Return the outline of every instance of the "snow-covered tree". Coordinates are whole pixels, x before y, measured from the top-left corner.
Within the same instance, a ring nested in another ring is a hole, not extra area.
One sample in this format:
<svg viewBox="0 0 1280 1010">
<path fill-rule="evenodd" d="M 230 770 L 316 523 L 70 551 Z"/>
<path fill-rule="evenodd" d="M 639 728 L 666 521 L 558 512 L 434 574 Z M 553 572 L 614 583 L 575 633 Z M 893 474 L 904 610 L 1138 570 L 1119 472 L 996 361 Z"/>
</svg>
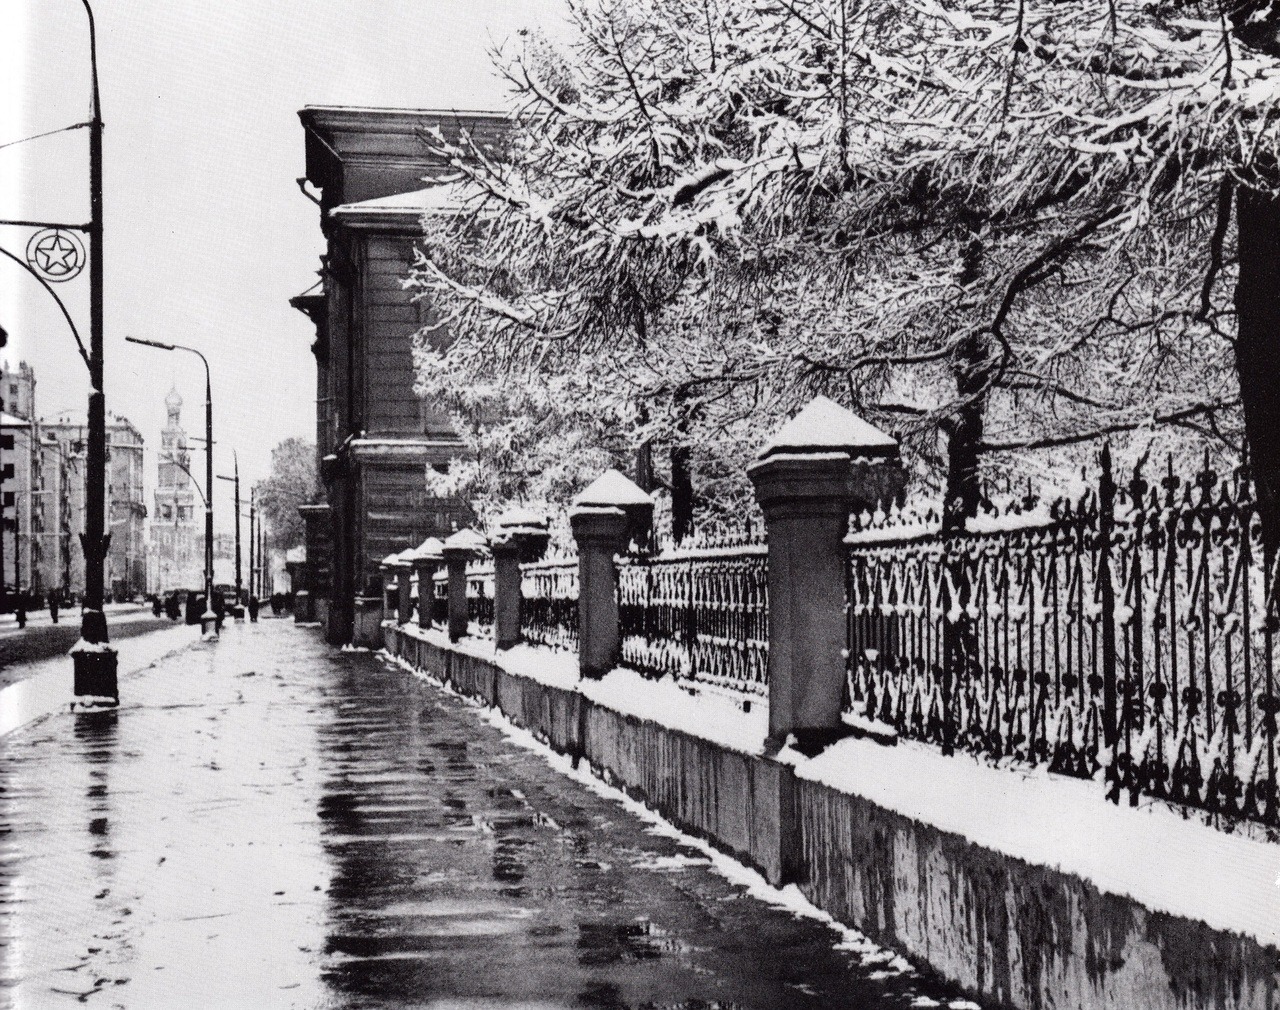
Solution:
<svg viewBox="0 0 1280 1010">
<path fill-rule="evenodd" d="M 317 488 L 314 444 L 299 438 L 290 438 L 281 442 L 272 451 L 270 476 L 254 485 L 257 505 L 264 515 L 275 547 L 286 549 L 303 544 L 306 529 L 297 507 L 310 502 Z"/>
<path fill-rule="evenodd" d="M 920 0 L 894 5 L 828 0 L 588 0 L 570 5 L 576 34 L 560 47 L 533 38 L 498 59 L 520 102 L 510 146 L 500 159 L 469 144 L 434 144 L 451 157 L 469 196 L 460 215 L 429 219 L 414 282 L 435 304 L 452 343 L 420 354 L 421 387 L 468 411 L 468 389 L 483 380 L 492 409 L 540 401 L 542 412 L 507 422 L 550 451 L 567 432 L 607 453 L 644 445 L 666 448 L 678 533 L 692 511 L 689 466 L 724 475 L 712 499 L 729 511 L 741 500 L 740 462 L 770 426 L 818 390 L 837 397 L 906 440 L 924 469 L 940 477 L 952 526 L 978 507 L 982 459 L 1008 465 L 1036 450 L 1064 451 L 1098 438 L 1173 424 L 1238 447 L 1241 398 L 1256 467 L 1264 456 L 1239 376 L 1257 363 L 1227 295 L 1236 274 L 1230 198 L 1238 185 L 1270 207 L 1276 143 L 1273 93 L 1276 68 L 1262 14 L 1174 0 L 1084 0 L 1071 4 L 1014 0 Z M 1243 271 L 1237 291 L 1265 303 Z"/>
</svg>

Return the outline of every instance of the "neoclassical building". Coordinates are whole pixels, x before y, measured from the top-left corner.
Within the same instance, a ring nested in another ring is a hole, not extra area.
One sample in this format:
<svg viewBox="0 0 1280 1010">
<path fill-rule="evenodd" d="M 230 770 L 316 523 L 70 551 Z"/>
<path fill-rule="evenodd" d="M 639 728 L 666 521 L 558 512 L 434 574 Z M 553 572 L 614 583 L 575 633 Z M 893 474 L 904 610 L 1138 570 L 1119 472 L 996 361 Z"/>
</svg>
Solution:
<svg viewBox="0 0 1280 1010">
<path fill-rule="evenodd" d="M 173 589 L 200 589 L 204 583 L 203 515 L 198 510 L 197 494 L 190 474 L 191 461 L 186 432 L 181 423 L 183 399 L 174 387 L 165 398 L 167 421 L 162 433 L 153 511 L 150 524 L 149 583 L 152 591 L 161 593 Z"/>
<path fill-rule="evenodd" d="M 429 306 L 415 301 L 400 282 L 410 272 L 422 214 L 450 211 L 449 188 L 435 183 L 447 166 L 429 155 L 421 135 L 436 128 L 453 139 L 465 128 L 480 144 L 500 145 L 508 119 L 499 113 L 323 107 L 307 107 L 299 113 L 305 133 L 306 181 L 319 192 L 320 224 L 327 243 L 321 269 L 322 289 L 290 300 L 315 323 L 314 355 L 317 363 L 316 433 L 323 498 L 304 510 L 309 538 L 299 581 L 318 598 L 330 642 L 345 643 L 351 639 L 355 597 L 379 591 L 381 558 L 429 536 L 444 536 L 474 520 L 468 505 L 460 500 L 434 497 L 426 491 L 426 468 L 442 468 L 464 451 L 444 411 L 414 394 L 413 335 L 426 323 Z"/>
</svg>

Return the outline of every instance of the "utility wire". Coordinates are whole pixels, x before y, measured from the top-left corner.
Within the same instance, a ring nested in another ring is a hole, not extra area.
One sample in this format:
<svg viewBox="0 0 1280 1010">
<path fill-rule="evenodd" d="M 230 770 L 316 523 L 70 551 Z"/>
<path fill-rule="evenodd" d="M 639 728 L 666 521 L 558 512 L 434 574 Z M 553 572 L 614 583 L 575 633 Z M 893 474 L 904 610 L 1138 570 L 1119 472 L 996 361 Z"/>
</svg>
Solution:
<svg viewBox="0 0 1280 1010">
<path fill-rule="evenodd" d="M 91 126 L 91 122 L 83 122 L 75 124 L 16 140 L 0 143 L 0 149 L 10 147 L 57 134 Z"/>
</svg>

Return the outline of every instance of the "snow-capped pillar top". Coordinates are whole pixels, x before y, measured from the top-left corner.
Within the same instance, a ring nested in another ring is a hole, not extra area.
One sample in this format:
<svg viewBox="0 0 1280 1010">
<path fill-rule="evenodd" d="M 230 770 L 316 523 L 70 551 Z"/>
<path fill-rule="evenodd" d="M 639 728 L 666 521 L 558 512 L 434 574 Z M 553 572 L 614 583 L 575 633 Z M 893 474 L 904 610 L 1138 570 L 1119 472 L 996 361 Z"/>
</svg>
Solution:
<svg viewBox="0 0 1280 1010">
<path fill-rule="evenodd" d="M 897 441 L 825 396 L 818 396 L 768 439 L 757 454 L 757 461 L 748 469 L 762 507 L 768 510 L 768 500 L 778 496 L 789 499 L 809 497 L 847 497 L 847 512 L 875 509 L 876 504 L 892 499 L 899 493 L 905 480 Z"/>
<path fill-rule="evenodd" d="M 765 517 L 768 542 L 770 739 L 779 745 L 792 733 L 801 747 L 815 750 L 842 734 L 841 709 L 845 672 L 845 537 L 850 512 L 870 508 L 899 494 L 905 478 L 896 441 L 829 399 L 819 396 L 767 440 L 748 472 Z"/>
<path fill-rule="evenodd" d="M 606 471 L 573 499 L 574 510 L 612 508 L 621 510 L 627 518 L 629 539 L 639 544 L 647 542 L 651 528 L 654 505 L 653 498 L 617 469 L 611 469 Z"/>
<path fill-rule="evenodd" d="M 500 554 L 514 552 L 521 562 L 529 563 L 540 559 L 544 554 L 550 538 L 548 521 L 546 517 L 523 507 L 513 507 L 501 514 L 496 521 L 495 528 L 490 540 L 490 546 L 496 559 Z"/>
</svg>

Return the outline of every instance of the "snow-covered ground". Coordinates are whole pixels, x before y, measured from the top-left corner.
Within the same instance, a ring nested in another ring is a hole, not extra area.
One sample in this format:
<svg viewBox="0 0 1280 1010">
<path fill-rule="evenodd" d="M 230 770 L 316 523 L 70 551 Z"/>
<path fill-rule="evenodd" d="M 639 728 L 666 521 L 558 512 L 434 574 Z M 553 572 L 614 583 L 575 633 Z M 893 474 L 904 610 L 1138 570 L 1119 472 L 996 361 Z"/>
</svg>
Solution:
<svg viewBox="0 0 1280 1010">
<path fill-rule="evenodd" d="M 909 741 L 889 747 L 868 739 L 847 738 L 811 759 L 787 747 L 779 755 L 799 776 L 866 799 L 883 808 L 965 838 L 984 848 L 1084 879 L 1103 892 L 1129 897 L 1151 910 L 1188 918 L 1280 948 L 1280 845 L 1216 829 L 1152 799 L 1135 809 L 1106 803 L 1100 783 L 1049 774 L 1046 770 L 997 768 L 967 755 L 945 756 L 929 746 Z M 522 645 L 498 654 L 489 640 L 467 639 L 451 644 L 444 633 L 405 625 L 400 633 L 496 663 L 511 673 L 584 695 L 602 706 L 665 725 L 743 753 L 760 754 L 767 731 L 768 703 L 758 699 L 746 713 L 733 695 L 687 689 L 670 680 L 650 681 L 630 670 L 616 669 L 597 682 L 579 679 L 575 654 Z"/>
<path fill-rule="evenodd" d="M 72 661 L 68 655 L 62 654 L 31 664 L 31 672 L 18 681 L 0 690 L 0 736 L 67 706 L 72 697 Z M 118 677 L 121 681 L 128 675 L 151 665 L 164 657 L 199 640 L 200 628 L 194 626 L 179 625 L 151 633 L 131 637 L 112 643 L 118 652 Z"/>
</svg>

